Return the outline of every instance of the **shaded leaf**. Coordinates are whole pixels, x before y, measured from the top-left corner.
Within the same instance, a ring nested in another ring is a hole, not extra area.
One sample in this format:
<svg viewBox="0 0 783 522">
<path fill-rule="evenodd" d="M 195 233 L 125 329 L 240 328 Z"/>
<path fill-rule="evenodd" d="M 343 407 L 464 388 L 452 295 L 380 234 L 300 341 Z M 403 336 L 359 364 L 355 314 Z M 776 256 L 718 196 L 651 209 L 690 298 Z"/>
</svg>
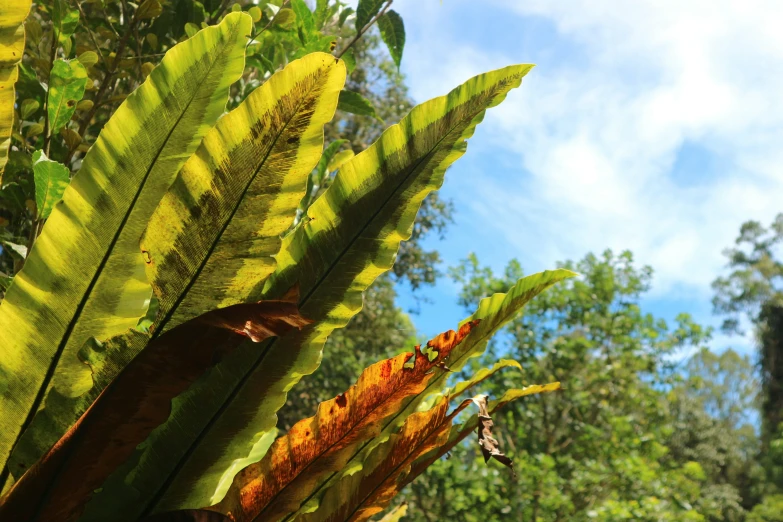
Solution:
<svg viewBox="0 0 783 522">
<path fill-rule="evenodd" d="M 380 17 L 377 22 L 383 40 L 386 44 L 391 55 L 399 70 L 405 42 L 405 31 L 403 21 L 400 15 L 395 10 L 390 10 Z"/>
<path fill-rule="evenodd" d="M 37 213 L 37 219 L 45 219 L 49 217 L 54 206 L 61 198 L 70 180 L 70 173 L 69 169 L 60 163 L 48 159 L 42 149 L 32 153 Z"/>
<path fill-rule="evenodd" d="M 321 157 L 313 173 L 308 178 L 305 193 L 299 205 L 300 213 L 309 207 L 313 199 L 327 179 L 329 172 L 327 168 L 328 163 L 333 157 L 339 149 L 348 140 L 339 139 L 332 142 L 325 148 Z"/>
<path fill-rule="evenodd" d="M 356 92 L 347 90 L 343 90 L 340 94 L 338 106 L 338 110 L 340 110 L 354 114 L 368 116 L 372 117 L 382 122 L 382 120 L 378 117 L 374 108 L 370 102 L 360 94 Z"/>
<path fill-rule="evenodd" d="M 212 511 L 202 510 L 182 510 L 178 511 L 168 512 L 150 516 L 140 520 L 139 522 L 232 522 L 230 518 L 224 515 Z"/>
<path fill-rule="evenodd" d="M 306 37 L 305 41 L 302 43 L 306 44 L 309 39 L 309 35 L 315 31 L 315 22 L 312 13 L 304 0 L 291 0 L 291 6 L 296 15 L 296 19 L 302 28 Z"/>
<path fill-rule="evenodd" d="M 285 29 L 290 29 L 295 27 L 296 22 L 297 18 L 295 13 L 292 9 L 288 8 L 284 8 L 279 10 L 275 16 L 273 20 L 274 24 L 279 26 Z M 273 4 L 268 4 L 269 7 Z"/>
<path fill-rule="evenodd" d="M 25 202 L 26 198 L 24 190 L 20 184 L 16 182 L 11 182 L 5 184 L 0 191 L 0 207 L 8 209 L 13 211 L 20 212 L 25 210 Z"/>
<path fill-rule="evenodd" d="M 171 401 L 225 354 L 215 352 L 215 340 L 223 337 L 225 328 L 234 333 L 237 345 L 243 334 L 257 342 L 271 336 L 283 335 L 310 322 L 299 314 L 297 307 L 298 293 L 293 293 L 286 301 L 262 301 L 257 303 L 236 305 L 213 311 L 171 330 L 152 342 L 123 369 L 72 428 L 29 470 L 16 482 L 10 491 L 0 502 L 0 519 L 21 522 L 37 520 L 56 520 L 62 522 L 76 520 L 92 494 L 115 468 L 125 461 L 150 432 L 167 419 L 171 411 Z M 107 344 L 126 343 L 130 337 L 145 337 L 139 331 L 110 340 Z"/>
<path fill-rule="evenodd" d="M 78 61 L 87 68 L 91 67 L 97 63 L 99 59 L 99 57 L 97 53 L 93 51 L 85 51 L 78 56 Z"/>
<path fill-rule="evenodd" d="M 31 117 L 39 108 L 40 104 L 37 100 L 31 99 L 26 99 L 21 102 L 20 108 L 20 114 L 23 119 L 27 119 Z"/>
<path fill-rule="evenodd" d="M 224 500 L 218 505 L 211 508 L 231 516 L 237 522 L 247 522 L 258 519 L 276 521 L 297 510 L 323 476 L 343 468 L 351 454 L 351 447 L 378 434 L 381 420 L 398 409 L 405 398 L 419 392 L 434 375 L 433 368 L 447 359 L 452 349 L 460 343 L 477 323 L 467 323 L 457 332 L 451 330 L 429 341 L 426 354 L 417 346 L 414 354 L 405 353 L 372 365 L 363 371 L 356 384 L 336 398 L 320 404 L 315 416 L 301 421 L 294 425 L 287 435 L 274 443 L 262 461 L 246 468 L 238 474 Z M 413 356 L 413 368 L 406 363 Z"/>
<path fill-rule="evenodd" d="M 341 58 L 346 64 L 347 69 L 349 76 L 356 67 L 356 60 L 355 55 L 353 49 L 348 49 L 348 51 L 342 54 Z"/>
<path fill-rule="evenodd" d="M 340 13 L 340 15 L 338 19 L 338 24 L 341 29 L 346 20 L 349 16 L 355 12 L 353 8 L 349 7 L 344 7 Z"/>
<path fill-rule="evenodd" d="M 75 130 L 67 128 L 63 128 L 60 133 L 64 140 L 68 150 L 76 150 L 82 142 L 82 137 Z"/>
<path fill-rule="evenodd" d="M 356 12 L 356 30 L 359 31 L 373 19 L 378 13 L 386 0 L 359 0 Z"/>
<path fill-rule="evenodd" d="M 159 0 L 144 0 L 139 6 L 135 14 L 135 17 L 140 20 L 144 20 L 154 18 L 160 15 L 163 11 L 163 7 Z"/>
</svg>

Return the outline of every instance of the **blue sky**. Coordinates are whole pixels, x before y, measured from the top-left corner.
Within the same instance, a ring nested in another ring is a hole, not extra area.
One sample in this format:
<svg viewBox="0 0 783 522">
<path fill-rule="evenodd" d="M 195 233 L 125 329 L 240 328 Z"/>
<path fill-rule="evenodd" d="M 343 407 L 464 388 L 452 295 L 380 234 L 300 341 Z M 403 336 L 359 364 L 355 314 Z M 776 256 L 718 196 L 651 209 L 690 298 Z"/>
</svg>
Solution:
<svg viewBox="0 0 783 522">
<path fill-rule="evenodd" d="M 441 193 L 457 206 L 456 220 L 445 240 L 429 242 L 441 251 L 445 270 L 474 250 L 484 263 L 500 271 L 511 258 L 518 258 L 528 273 L 554 267 L 556 260 L 577 259 L 590 251 L 631 249 L 639 262 L 655 268 L 654 286 L 644 303 L 645 309 L 667 319 L 687 311 L 703 324 L 718 325 L 720 320 L 711 314 L 709 284 L 723 269 L 722 249 L 731 244 L 742 221 L 753 218 L 768 224 L 783 207 L 783 36 L 783 4 L 779 2 L 596 0 L 396 0 L 393 7 L 404 17 L 407 38 L 402 67 L 414 98 L 419 102 L 444 93 L 476 74 L 512 63 L 537 63 L 520 88 L 499 107 L 490 111 L 469 145 L 467 154 L 450 169 Z M 457 287 L 446 278 L 425 293 L 430 300 L 413 319 L 422 334 L 429 335 L 452 327 L 467 314 L 456 305 Z M 711 347 L 717 351 L 730 346 L 751 354 L 752 339 L 716 335 Z M 402 306 L 413 305 L 409 292 L 400 287 Z"/>
</svg>

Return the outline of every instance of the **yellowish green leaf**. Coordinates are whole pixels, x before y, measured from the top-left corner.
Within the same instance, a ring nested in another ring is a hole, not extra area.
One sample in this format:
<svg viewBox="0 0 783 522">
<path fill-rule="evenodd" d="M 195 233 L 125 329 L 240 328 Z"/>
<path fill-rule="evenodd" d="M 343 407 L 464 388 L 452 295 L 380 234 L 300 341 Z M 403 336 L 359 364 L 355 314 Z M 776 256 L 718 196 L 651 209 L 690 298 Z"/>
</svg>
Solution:
<svg viewBox="0 0 783 522">
<path fill-rule="evenodd" d="M 58 162 L 48 159 L 42 149 L 34 152 L 32 156 L 35 187 L 35 193 L 37 213 L 37 219 L 47 219 L 51 213 L 56 203 L 59 202 L 70 180 L 70 172 L 67 167 Z"/>
<path fill-rule="evenodd" d="M 68 62 L 56 59 L 51 70 L 47 106 L 50 133 L 55 134 L 68 123 L 76 109 L 77 104 L 83 96 L 88 78 L 85 67 L 77 60 L 72 60 Z"/>
<path fill-rule="evenodd" d="M 355 153 L 351 149 L 337 152 L 328 164 L 327 171 L 332 172 L 337 170 L 345 163 L 354 157 Z"/>
<path fill-rule="evenodd" d="M 17 64 L 22 60 L 25 44 L 25 31 L 23 23 L 31 6 L 31 0 L 18 0 L 11 2 L 5 2 L 0 13 L 0 181 L 2 181 L 2 173 L 6 163 L 14 118 L 15 92 L 14 87 L 18 74 Z"/>
<path fill-rule="evenodd" d="M 12 471 L 15 476 L 37 460 L 85 410 L 72 404 L 94 386 L 92 372 L 78 357 L 79 352 L 92 337 L 102 340 L 133 328 L 145 313 L 151 290 L 144 273 L 144 263 L 137 242 L 149 218 L 184 161 L 194 151 L 207 131 L 224 111 L 230 85 L 243 73 L 243 50 L 252 25 L 249 15 L 228 15 L 220 25 L 204 30 L 187 42 L 172 48 L 155 71 L 116 111 L 84 158 L 82 165 L 49 218 L 26 261 L 0 306 L 0 467 L 0 483 L 9 472 L 5 465 L 11 451 L 15 447 Z M 120 371 L 121 365 L 105 369 L 110 374 Z M 34 421 L 36 415 L 46 416 L 46 420 Z M 26 430 L 24 442 L 19 437 Z"/>
</svg>

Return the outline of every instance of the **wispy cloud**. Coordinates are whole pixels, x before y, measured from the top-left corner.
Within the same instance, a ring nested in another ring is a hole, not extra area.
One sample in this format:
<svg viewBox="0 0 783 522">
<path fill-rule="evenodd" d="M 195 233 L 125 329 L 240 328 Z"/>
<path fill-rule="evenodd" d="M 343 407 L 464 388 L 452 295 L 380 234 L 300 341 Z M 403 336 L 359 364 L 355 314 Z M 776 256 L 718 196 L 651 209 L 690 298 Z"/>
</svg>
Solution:
<svg viewBox="0 0 783 522">
<path fill-rule="evenodd" d="M 499 150 L 517 160 L 514 168 L 490 163 L 479 180 L 462 177 L 460 182 L 471 189 L 453 191 L 460 207 L 508 244 L 509 257 L 521 252 L 536 265 L 608 248 L 628 248 L 657 271 L 654 295 L 710 297 L 709 283 L 723 267 L 722 249 L 730 244 L 741 222 L 750 218 L 768 221 L 783 208 L 783 49 L 783 4 L 775 1 L 757 2 L 543 0 L 472 2 L 452 0 L 443 3 L 402 0 L 400 8 L 410 29 L 404 62 L 414 94 L 420 100 L 440 94 L 478 72 L 531 58 L 540 62 L 520 89 L 487 118 L 486 139 L 479 145 L 487 162 Z M 532 42 L 530 34 L 544 35 Z"/>
</svg>

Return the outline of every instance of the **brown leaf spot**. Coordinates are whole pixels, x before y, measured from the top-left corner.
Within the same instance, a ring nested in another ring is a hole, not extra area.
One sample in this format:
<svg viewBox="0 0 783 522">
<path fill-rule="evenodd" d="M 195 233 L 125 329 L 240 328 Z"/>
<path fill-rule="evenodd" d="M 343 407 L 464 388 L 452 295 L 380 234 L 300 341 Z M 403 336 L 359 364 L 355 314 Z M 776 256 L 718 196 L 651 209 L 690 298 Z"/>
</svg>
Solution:
<svg viewBox="0 0 783 522">
<path fill-rule="evenodd" d="M 391 359 L 386 359 L 388 360 L 385 360 L 381 369 L 381 379 L 386 380 L 390 377 L 392 368 L 392 364 L 393 364 Z"/>
<path fill-rule="evenodd" d="M 345 394 L 344 393 L 339 395 L 338 395 L 335 400 L 336 400 L 336 404 L 341 408 L 343 408 L 347 406 L 347 398 Z"/>
</svg>

